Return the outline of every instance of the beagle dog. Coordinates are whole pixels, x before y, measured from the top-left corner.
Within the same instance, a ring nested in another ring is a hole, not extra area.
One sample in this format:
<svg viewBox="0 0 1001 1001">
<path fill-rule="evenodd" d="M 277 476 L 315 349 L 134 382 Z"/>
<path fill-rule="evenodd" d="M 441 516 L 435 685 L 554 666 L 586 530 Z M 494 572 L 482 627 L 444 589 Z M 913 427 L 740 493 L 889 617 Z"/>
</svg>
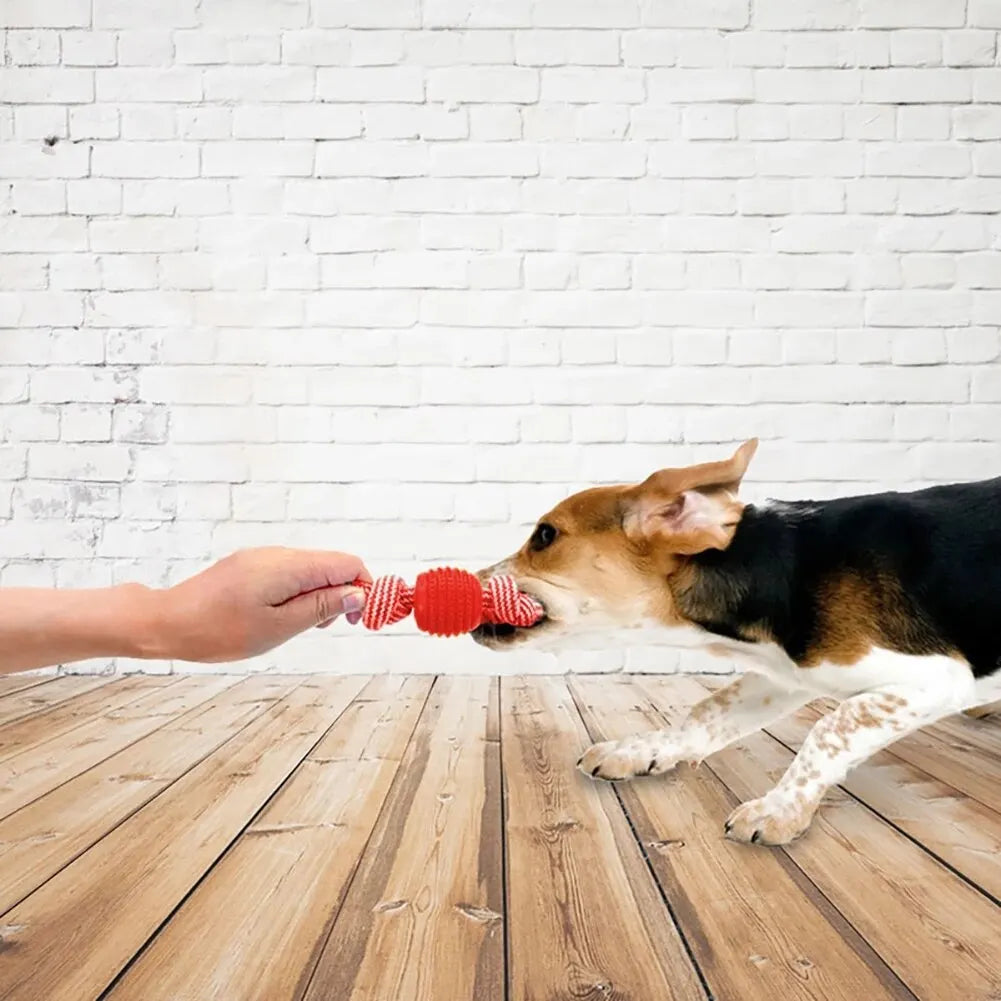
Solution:
<svg viewBox="0 0 1001 1001">
<path fill-rule="evenodd" d="M 746 671 L 696 705 L 680 727 L 592 745 L 577 762 L 586 775 L 615 781 L 668 771 L 681 761 L 698 761 L 822 695 L 839 701 L 838 707 L 815 724 L 783 778 L 767 795 L 739 806 L 725 823 L 726 835 L 738 841 L 781 846 L 805 833 L 826 791 L 857 765 L 898 738 L 946 715 L 980 706 L 1001 696 L 1001 479 L 817 502 L 742 503 L 737 492 L 758 444 L 751 439 L 725 461 L 657 471 L 640 484 L 592 488 L 569 497 L 542 517 L 522 549 L 480 574 L 508 573 L 545 607 L 545 616 L 533 627 L 482 626 L 472 634 L 479 643 L 496 650 L 550 644 L 596 630 L 665 628 L 672 641 L 734 659 Z"/>
</svg>

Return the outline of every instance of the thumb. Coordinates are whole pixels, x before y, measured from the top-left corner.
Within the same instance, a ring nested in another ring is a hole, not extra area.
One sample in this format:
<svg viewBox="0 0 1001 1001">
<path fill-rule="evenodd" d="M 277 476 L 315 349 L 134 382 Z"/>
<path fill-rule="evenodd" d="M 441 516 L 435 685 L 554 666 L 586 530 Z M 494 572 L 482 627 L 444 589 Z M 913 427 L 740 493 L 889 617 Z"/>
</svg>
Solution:
<svg viewBox="0 0 1001 1001">
<path fill-rule="evenodd" d="M 333 587 L 319 588 L 300 595 L 288 602 L 283 606 L 292 622 L 299 631 L 315 626 L 319 626 L 346 612 L 352 616 L 360 612 L 364 606 L 365 598 L 364 591 L 353 585 L 342 585 Z"/>
</svg>

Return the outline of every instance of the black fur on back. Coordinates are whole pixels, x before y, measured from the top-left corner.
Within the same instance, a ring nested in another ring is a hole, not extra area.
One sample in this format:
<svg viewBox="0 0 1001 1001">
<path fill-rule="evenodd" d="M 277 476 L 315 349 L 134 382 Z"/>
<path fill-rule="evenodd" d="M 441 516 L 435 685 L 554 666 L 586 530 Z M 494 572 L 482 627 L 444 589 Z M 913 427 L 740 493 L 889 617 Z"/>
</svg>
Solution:
<svg viewBox="0 0 1001 1001">
<path fill-rule="evenodd" d="M 725 551 L 710 550 L 691 558 L 694 572 L 677 596 L 682 611 L 703 627 L 719 635 L 752 640 L 773 635 L 794 661 L 801 662 L 824 645 L 822 597 L 827 582 L 846 575 L 862 583 L 873 616 L 880 622 L 882 644 L 907 654 L 961 653 L 978 678 L 1001 669 L 1001 478 L 975 483 L 939 486 L 910 493 L 886 493 L 820 502 L 782 502 L 763 507 L 747 506 L 731 543 Z"/>
</svg>

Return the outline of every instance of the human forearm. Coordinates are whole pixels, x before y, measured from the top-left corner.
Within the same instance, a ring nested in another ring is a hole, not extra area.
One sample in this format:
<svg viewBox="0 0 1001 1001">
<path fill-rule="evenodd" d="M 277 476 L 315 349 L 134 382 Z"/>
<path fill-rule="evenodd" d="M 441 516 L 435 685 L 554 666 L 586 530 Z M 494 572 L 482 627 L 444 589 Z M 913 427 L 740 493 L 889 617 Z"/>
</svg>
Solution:
<svg viewBox="0 0 1001 1001">
<path fill-rule="evenodd" d="M 351 554 L 270 547 L 237 552 L 189 579 L 167 589 L 153 590 L 134 583 L 92 590 L 0 589 L 0 674 L 99 657 L 156 658 L 218 663 L 238 660 L 268 651 L 308 628 L 327 625 L 344 612 L 351 623 L 357 623 L 364 601 L 363 591 L 352 582 L 372 579 L 361 560 Z"/>
<path fill-rule="evenodd" d="M 0 674 L 101 657 L 148 657 L 171 656 L 164 646 L 164 632 L 160 621 L 165 592 L 152 590 L 136 583 L 90 590 L 52 590 L 37 588 L 0 589 Z"/>
</svg>

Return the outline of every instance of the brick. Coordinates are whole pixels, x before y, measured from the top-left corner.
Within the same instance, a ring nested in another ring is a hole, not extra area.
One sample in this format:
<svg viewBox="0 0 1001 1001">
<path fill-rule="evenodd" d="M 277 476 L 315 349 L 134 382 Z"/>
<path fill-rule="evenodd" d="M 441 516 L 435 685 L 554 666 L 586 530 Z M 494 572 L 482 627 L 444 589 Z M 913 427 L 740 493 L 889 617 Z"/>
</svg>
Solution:
<svg viewBox="0 0 1001 1001">
<path fill-rule="evenodd" d="M 30 476 L 42 479 L 62 479 L 108 481 L 120 481 L 126 477 L 130 469 L 130 454 L 127 448 L 116 444 L 46 443 L 36 443 L 32 449 L 29 465 Z"/>
<path fill-rule="evenodd" d="M 119 142 L 112 144 L 96 143 L 92 153 L 93 172 L 98 176 L 124 178 L 142 178 L 167 177 L 185 178 L 198 176 L 199 152 L 197 146 L 187 143 L 158 142 L 154 143 L 132 142 Z"/>
<path fill-rule="evenodd" d="M 117 37 L 113 31 L 66 31 L 61 34 L 61 43 L 62 63 L 66 66 L 89 66 L 93 67 L 114 65 L 117 57 Z"/>
<path fill-rule="evenodd" d="M 539 173 L 538 154 L 535 148 L 527 145 L 515 145 L 499 148 L 492 144 L 470 142 L 459 145 L 437 146 L 431 147 L 429 169 L 432 176 L 449 177 L 470 177 L 507 176 L 530 177 Z"/>
<path fill-rule="evenodd" d="M 202 150 L 201 175 L 207 177 L 256 176 L 309 176 L 313 171 L 314 147 L 309 142 L 284 142 L 248 141 L 207 143 Z"/>
<path fill-rule="evenodd" d="M 58 34 L 54 32 L 34 30 L 8 30 L 6 37 L 6 46 L 7 64 L 17 66 L 33 66 L 58 64 L 60 60 L 60 46 Z"/>
<path fill-rule="evenodd" d="M 1 68 L 0 73 L 0 89 L 5 101 L 17 104 L 85 104 L 94 100 L 94 71 L 79 69 L 51 68 Z"/>
<path fill-rule="evenodd" d="M 13 252 L 46 253 L 81 250 L 86 249 L 86 222 L 81 219 L 54 217 L 36 217 L 32 218 L 7 218 L 0 230 L 0 252 L 7 253 Z"/>
<path fill-rule="evenodd" d="M 644 74 L 640 71 L 615 68 L 548 68 L 541 71 L 541 87 L 537 92 L 527 86 L 524 90 L 528 102 L 535 100 L 536 94 L 544 101 L 584 104 L 599 102 L 634 104 L 643 102 L 645 98 Z M 508 96 L 502 99 L 512 101 L 512 97 Z"/>
<path fill-rule="evenodd" d="M 50 0 L 41 9 L 31 0 L 7 0 L 0 11 L 0 28 L 26 28 L 30 29 L 53 28 L 90 27 L 91 0 Z"/>
<path fill-rule="evenodd" d="M 202 81 L 205 99 L 211 101 L 259 102 L 311 100 L 315 95 L 314 70 L 310 67 L 254 66 L 250 67 L 228 66 L 205 69 L 204 74 L 185 69 L 184 73 Z"/>
<path fill-rule="evenodd" d="M 73 442 L 107 442 L 111 440 L 112 407 L 107 404 L 72 404 L 61 407 L 61 440 Z"/>
<path fill-rule="evenodd" d="M 906 104 L 968 102 L 972 94 L 972 81 L 969 74 L 957 69 L 915 69 L 879 69 L 864 71 L 861 80 L 861 99 L 873 103 Z"/>
<path fill-rule="evenodd" d="M 314 11 L 315 20 L 318 25 L 326 27 L 371 28 L 415 28 L 421 26 L 421 11 L 418 0 L 387 0 L 377 5 L 373 5 L 364 0 L 323 0 Z"/>
<path fill-rule="evenodd" d="M 315 172 L 318 177 L 379 177 L 394 178 L 423 175 L 427 171 L 428 159 L 428 149 L 423 144 L 403 142 L 357 142 L 349 141 L 330 143 L 324 142 L 318 143 L 315 152 Z"/>
<path fill-rule="evenodd" d="M 85 321 L 96 327 L 138 326 L 159 327 L 183 326 L 192 323 L 191 303 L 183 296 L 168 292 L 151 290 L 95 293 L 88 300 Z"/>
<path fill-rule="evenodd" d="M 168 411 L 166 407 L 153 404 L 135 404 L 115 405 L 112 422 L 112 435 L 114 440 L 130 443 L 143 444 L 153 444 L 167 441 Z"/>
<path fill-rule="evenodd" d="M 968 23 L 971 27 L 1001 29 L 1001 2 L 997 0 L 969 0 Z"/>
<path fill-rule="evenodd" d="M 795 94 L 797 101 L 812 102 L 853 103 L 859 100 L 860 94 L 866 101 L 871 99 L 863 92 L 864 80 L 856 70 L 848 69 L 776 70 L 764 68 L 754 71 L 754 97 L 758 102 L 788 104 L 790 95 Z"/>
<path fill-rule="evenodd" d="M 966 9 L 965 0 L 914 0 L 903 6 L 891 0 L 862 0 L 860 10 L 860 22 L 862 26 L 872 28 L 890 28 L 897 29 L 909 27 L 926 28 L 941 28 L 962 27 L 965 21 Z"/>
<path fill-rule="evenodd" d="M 162 102 L 197 101 L 203 98 L 201 75 L 196 71 L 185 67 L 127 68 L 115 68 L 95 69 L 97 101 L 102 102 Z"/>
<path fill-rule="evenodd" d="M 827 29 L 855 27 L 857 15 L 857 0 L 818 0 L 792 5 L 780 0 L 755 0 L 753 23 L 755 28 L 772 30 L 779 29 Z"/>
<path fill-rule="evenodd" d="M 197 225 L 194 220 L 180 219 L 137 218 L 92 219 L 89 230 L 91 250 L 102 252 L 162 252 L 194 250 L 197 244 Z"/>
<path fill-rule="evenodd" d="M 735 29 L 748 26 L 750 14 L 750 6 L 747 0 L 712 0 L 694 5 L 681 0 L 658 0 L 643 9 L 643 24 L 650 27 Z"/>
<path fill-rule="evenodd" d="M 88 106 L 70 107 L 68 114 L 68 126 L 69 134 L 74 140 L 87 139 L 112 139 L 118 137 L 120 130 L 120 116 L 116 107 Z"/>
<path fill-rule="evenodd" d="M 960 370 L 894 368 L 877 365 L 855 366 L 847 364 L 834 368 L 819 366 L 800 366 L 777 369 L 763 369 L 755 374 L 755 395 L 757 399 L 772 402 L 795 402 L 800 398 L 803 380 L 810 379 L 814 397 L 818 401 L 851 403 L 858 402 L 899 403 L 954 402 L 966 400 L 969 392 L 969 376 Z"/>
<path fill-rule="evenodd" d="M 688 103 L 725 101 L 738 102 L 749 101 L 753 98 L 755 83 L 751 70 L 742 68 L 726 69 L 652 69 L 647 76 L 648 98 L 651 102 Z"/>
<path fill-rule="evenodd" d="M 330 102 L 369 102 L 420 103 L 425 99 L 423 74 L 418 67 L 385 67 L 352 67 L 322 68 L 317 71 L 316 93 L 319 100 Z"/>
<path fill-rule="evenodd" d="M 514 58 L 518 64 L 528 66 L 617 66 L 619 62 L 619 48 L 616 36 L 610 33 L 567 30 L 535 30 L 516 32 L 514 39 Z"/>
<path fill-rule="evenodd" d="M 896 333 L 893 339 L 893 348 L 891 358 L 895 365 L 937 365 L 945 362 L 947 355 L 945 334 L 939 330 L 922 328 L 905 330 Z"/>
<path fill-rule="evenodd" d="M 927 30 L 895 31 L 890 39 L 890 65 L 915 66 L 936 66 L 942 63 L 942 41 L 940 32 Z"/>
</svg>

